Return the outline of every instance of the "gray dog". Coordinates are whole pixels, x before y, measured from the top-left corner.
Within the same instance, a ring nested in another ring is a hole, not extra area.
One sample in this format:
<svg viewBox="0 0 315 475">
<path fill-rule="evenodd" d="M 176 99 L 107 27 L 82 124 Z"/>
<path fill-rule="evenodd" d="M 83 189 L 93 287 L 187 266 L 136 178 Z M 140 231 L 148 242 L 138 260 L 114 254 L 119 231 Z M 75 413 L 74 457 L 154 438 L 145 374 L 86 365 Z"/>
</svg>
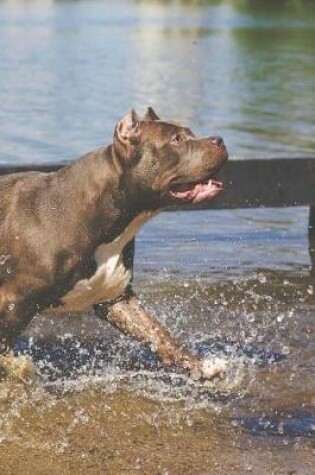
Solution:
<svg viewBox="0 0 315 475">
<path fill-rule="evenodd" d="M 215 198 L 222 189 L 221 183 L 210 179 L 228 158 L 226 147 L 220 137 L 196 138 L 190 129 L 161 120 L 150 107 L 142 120 L 133 110 L 115 126 L 113 143 L 89 153 L 72 164 L 52 173 L 29 172 L 14 174 L 0 178 L 0 355 L 7 355 L 20 333 L 38 312 L 62 313 L 83 310 L 93 305 L 97 316 L 105 319 L 125 333 L 153 346 L 165 366 L 176 364 L 198 377 L 210 378 L 221 372 L 223 366 L 216 360 L 201 360 L 180 346 L 155 318 L 148 314 L 137 299 L 131 288 L 134 243 L 133 239 L 140 227 L 160 210 L 179 203 L 198 203 Z"/>
</svg>

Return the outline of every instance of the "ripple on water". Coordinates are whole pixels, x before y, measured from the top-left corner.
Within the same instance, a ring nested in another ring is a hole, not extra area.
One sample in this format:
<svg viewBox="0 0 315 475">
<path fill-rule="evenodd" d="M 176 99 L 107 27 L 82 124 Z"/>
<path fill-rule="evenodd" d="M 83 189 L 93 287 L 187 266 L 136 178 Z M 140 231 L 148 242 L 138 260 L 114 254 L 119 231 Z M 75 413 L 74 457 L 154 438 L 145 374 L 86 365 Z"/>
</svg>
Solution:
<svg viewBox="0 0 315 475">
<path fill-rule="evenodd" d="M 193 474 L 199 466 L 201 471 L 214 460 L 217 465 L 209 473 L 221 474 L 232 473 L 236 459 L 239 473 L 244 473 L 245 469 L 261 465 L 260 473 L 271 473 L 276 466 L 296 469 L 297 474 L 307 473 L 311 457 L 310 444 L 314 436 L 314 419 L 311 407 L 313 395 L 311 374 L 313 370 L 312 316 L 314 308 L 310 276 L 260 270 L 247 278 L 219 281 L 178 276 L 174 279 L 143 281 L 140 286 L 147 305 L 159 311 L 159 317 L 183 343 L 190 342 L 190 347 L 202 357 L 224 357 L 228 363 L 226 377 L 204 382 L 195 381 L 173 368 L 167 371 L 149 348 L 131 341 L 89 315 L 59 319 L 36 318 L 28 337 L 20 338 L 15 353 L 30 354 L 38 369 L 40 380 L 33 385 L 22 385 L 10 380 L 0 383 L 0 457 L 7 462 L 9 456 L 32 460 L 32 450 L 37 464 L 41 453 L 55 464 L 63 463 L 75 453 L 81 464 L 92 459 L 102 463 L 105 455 L 121 449 L 120 460 L 126 455 L 125 466 L 133 470 L 128 461 L 137 446 L 137 454 L 150 443 L 150 461 L 154 454 L 160 454 L 164 464 L 168 454 L 163 448 L 167 444 L 171 459 L 169 467 L 176 466 L 181 474 L 183 459 Z M 110 465 L 116 459 L 105 456 L 113 474 L 119 469 Z M 183 449 L 178 456 L 179 444 Z"/>
</svg>

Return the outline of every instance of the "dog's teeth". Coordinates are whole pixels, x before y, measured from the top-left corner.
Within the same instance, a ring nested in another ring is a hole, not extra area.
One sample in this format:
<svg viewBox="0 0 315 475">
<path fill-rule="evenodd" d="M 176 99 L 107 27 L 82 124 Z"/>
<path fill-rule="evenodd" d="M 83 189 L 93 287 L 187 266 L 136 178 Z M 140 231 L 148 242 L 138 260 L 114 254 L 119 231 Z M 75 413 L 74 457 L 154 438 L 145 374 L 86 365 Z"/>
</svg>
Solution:
<svg viewBox="0 0 315 475">
<path fill-rule="evenodd" d="M 208 182 L 208 187 L 211 188 L 213 184 L 212 180 L 210 179 Z"/>
</svg>

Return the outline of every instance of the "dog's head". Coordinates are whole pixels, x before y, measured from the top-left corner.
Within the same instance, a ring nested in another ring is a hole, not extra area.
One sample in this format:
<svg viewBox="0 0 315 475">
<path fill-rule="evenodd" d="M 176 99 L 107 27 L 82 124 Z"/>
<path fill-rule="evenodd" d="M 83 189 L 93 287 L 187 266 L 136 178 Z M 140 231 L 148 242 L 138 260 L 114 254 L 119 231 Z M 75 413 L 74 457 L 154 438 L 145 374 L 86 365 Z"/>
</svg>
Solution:
<svg viewBox="0 0 315 475">
<path fill-rule="evenodd" d="M 114 150 L 122 170 L 125 186 L 137 193 L 137 200 L 142 203 L 144 207 L 155 208 L 168 206 L 181 203 L 198 203 L 212 199 L 218 195 L 222 189 L 222 184 L 212 179 L 215 174 L 227 159 L 228 155 L 224 142 L 220 137 L 197 138 L 189 128 L 161 120 L 152 108 L 148 108 L 144 118 L 140 119 L 134 109 L 116 124 L 114 136 Z"/>
</svg>

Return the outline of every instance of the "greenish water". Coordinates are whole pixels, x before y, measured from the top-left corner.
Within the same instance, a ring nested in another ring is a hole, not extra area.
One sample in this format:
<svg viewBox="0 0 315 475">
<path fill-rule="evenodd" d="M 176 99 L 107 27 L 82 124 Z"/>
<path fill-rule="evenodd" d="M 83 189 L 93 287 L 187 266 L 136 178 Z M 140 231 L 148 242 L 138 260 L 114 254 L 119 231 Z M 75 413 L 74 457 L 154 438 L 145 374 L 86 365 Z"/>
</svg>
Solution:
<svg viewBox="0 0 315 475">
<path fill-rule="evenodd" d="M 199 134 L 223 134 L 233 156 L 306 156 L 315 154 L 315 121 L 314 114 L 315 80 L 315 7 L 313 1 L 215 1 L 211 2 L 133 1 L 47 1 L 0 1 L 0 55 L 1 73 L 0 80 L 1 162 L 32 162 L 70 159 L 111 139 L 114 122 L 133 105 L 142 110 L 150 103 L 164 117 L 189 123 Z"/>
</svg>

